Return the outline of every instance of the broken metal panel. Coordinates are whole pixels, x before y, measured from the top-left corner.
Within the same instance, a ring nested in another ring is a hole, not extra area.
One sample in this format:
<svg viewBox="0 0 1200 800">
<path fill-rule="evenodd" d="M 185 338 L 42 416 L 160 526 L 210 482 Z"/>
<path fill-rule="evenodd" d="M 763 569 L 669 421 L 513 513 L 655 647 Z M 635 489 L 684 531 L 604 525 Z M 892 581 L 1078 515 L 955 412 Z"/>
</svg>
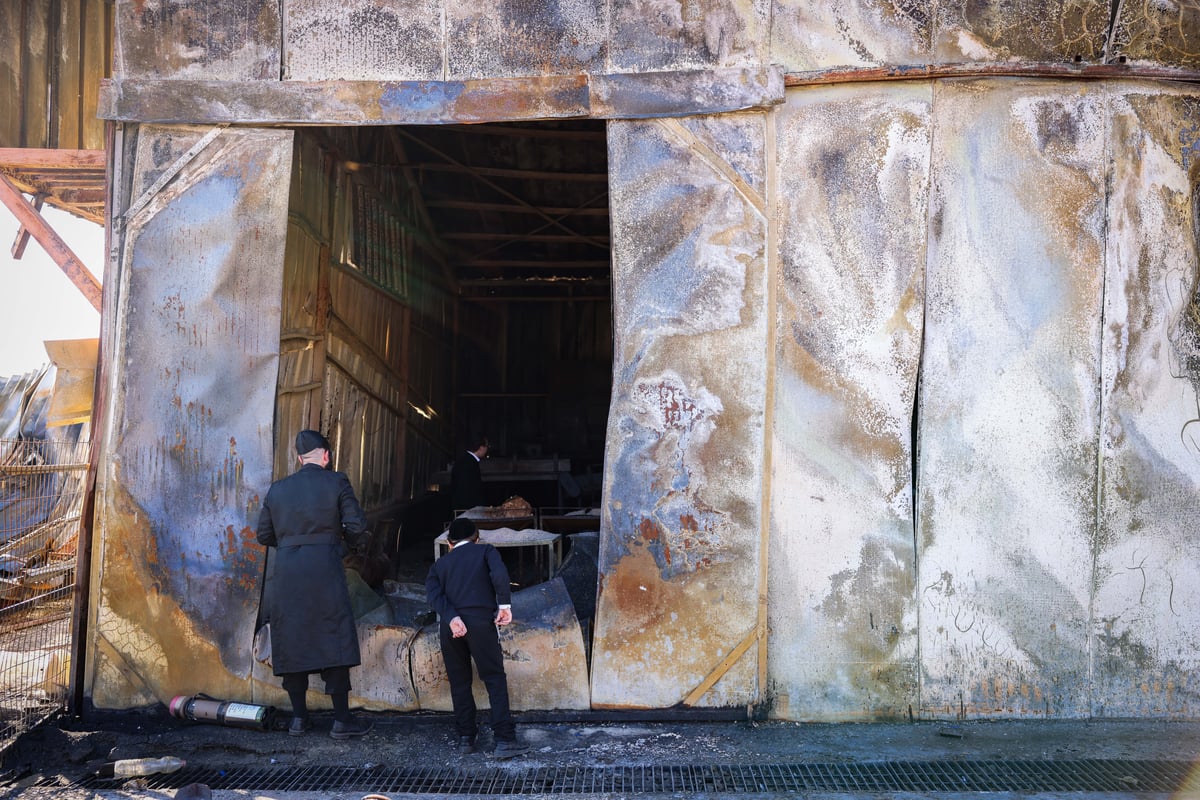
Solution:
<svg viewBox="0 0 1200 800">
<path fill-rule="evenodd" d="M 924 82 L 792 90 L 777 116 L 777 166 L 780 213 L 774 431 L 771 453 L 771 534 L 769 555 L 770 673 L 775 715 L 784 719 L 900 718 L 917 699 L 916 563 L 912 500 L 912 418 L 922 337 L 929 167 L 932 138 L 932 83 Z"/>
<path fill-rule="evenodd" d="M 1063 61 L 1103 61 L 1113 5 L 1109 0 L 967 0 L 937 3 L 932 62 Z"/>
<path fill-rule="evenodd" d="M 1193 69 L 1200 67 L 1200 9 L 1193 4 L 1176 0 L 1172 2 L 1122 2 L 1117 7 L 1110 47 L 1112 58 L 1125 57 L 1128 61 L 1161 65 L 1172 65 Z"/>
<path fill-rule="evenodd" d="M 925 64 L 931 61 L 930 49 L 933 27 L 933 5 L 923 0 L 900 2 L 893 0 L 858 0 L 854 2 L 830 3 L 826 0 L 775 0 L 772 11 L 771 48 L 771 63 L 780 64 L 789 72 L 811 71 L 852 66 L 873 66 L 893 64 Z"/>
<path fill-rule="evenodd" d="M 687 3 L 667 2 L 660 0 L 610 0 L 609 61 L 613 72 L 643 72 L 659 70 L 680 70 L 768 63 L 771 0 L 699 0 Z"/>
<path fill-rule="evenodd" d="M 563 579 L 556 578 L 517 592 L 512 595 L 513 623 L 499 629 L 512 708 L 519 711 L 541 709 L 585 710 L 589 708 L 587 665 L 581 629 Z M 421 708 L 426 711 L 452 711 L 449 685 L 440 649 L 437 623 L 424 627 L 412 642 L 411 669 Z M 486 689 L 476 675 L 472 685 L 478 708 L 489 707 Z"/>
<path fill-rule="evenodd" d="M 1092 715 L 1128 717 L 1184 716 L 1195 713 L 1198 699 L 1195 677 L 1200 666 L 1200 636 L 1194 623 L 1200 616 L 1200 541 L 1195 534 L 1200 512 L 1200 404 L 1200 319 L 1197 290 L 1197 225 L 1200 218 L 1200 141 L 1196 120 L 1200 118 L 1200 95 L 1194 90 L 1172 90 L 1153 84 L 1130 88 L 1125 84 L 1113 89 L 1112 162 L 1105 286 L 1101 436 L 1102 502 L 1096 552 L 1095 600 L 1092 624 L 1096 689 Z"/>
<path fill-rule="evenodd" d="M 1106 142 L 1105 94 L 1091 85 L 1001 79 L 939 82 L 936 86 L 925 339 L 919 400 L 918 535 L 923 714 L 1084 716 L 1090 712 L 1089 616 L 1096 509 Z"/>
<path fill-rule="evenodd" d="M 710 119 L 609 124 L 610 193 L 613 219 L 614 385 L 607 440 L 598 604 L 594 639 L 592 703 L 601 707 L 662 707 L 678 705 L 709 679 L 721 677 L 721 662 L 760 633 L 759 600 L 765 363 L 745 356 L 761 350 L 766 333 L 766 199 L 760 188 L 765 170 L 765 117 L 757 113 Z M 729 679 L 691 702 L 700 705 L 743 705 L 756 698 L 755 668 L 735 667 L 736 685 Z M 739 659 L 754 664 L 757 650 L 750 647 Z"/>
<path fill-rule="evenodd" d="M 226 81 L 251 80 L 279 81 L 282 26 L 280 0 L 238 0 L 234 2 L 214 2 L 210 0 L 116 0 L 114 75 L 128 78 L 204 79 Z"/>
<path fill-rule="evenodd" d="M 283 0 L 284 17 L 287 21 L 284 62 L 287 80 L 439 80 L 443 78 L 443 0 L 409 0 L 381 3 L 376 0 L 353 0 L 335 3 L 324 0 Z"/>
<path fill-rule="evenodd" d="M 178 691 L 207 691 L 218 696 L 244 696 L 251 666 L 250 645 L 259 599 L 264 550 L 253 541 L 261 494 L 270 483 L 273 448 L 271 425 L 277 375 L 279 300 L 291 159 L 291 131 L 223 130 L 186 163 L 176 157 L 211 132 L 200 128 L 143 128 L 133 166 L 136 199 L 153 174 L 175 174 L 135 216 L 116 225 L 124 232 L 122 256 L 111 268 L 120 297 L 111 383 L 112 415 L 100 463 L 97 553 L 103 581 L 96 584 L 94 642 L 112 668 L 96 670 L 92 697 L 99 707 L 124 707 L 144 698 L 147 691 L 162 699 Z"/>
<path fill-rule="evenodd" d="M 608 46 L 608 0 L 484 0 L 483 2 L 446 4 L 447 56 L 447 79 L 464 79 L 497 76 L 552 74 L 601 73 L 605 71 Z"/>
</svg>

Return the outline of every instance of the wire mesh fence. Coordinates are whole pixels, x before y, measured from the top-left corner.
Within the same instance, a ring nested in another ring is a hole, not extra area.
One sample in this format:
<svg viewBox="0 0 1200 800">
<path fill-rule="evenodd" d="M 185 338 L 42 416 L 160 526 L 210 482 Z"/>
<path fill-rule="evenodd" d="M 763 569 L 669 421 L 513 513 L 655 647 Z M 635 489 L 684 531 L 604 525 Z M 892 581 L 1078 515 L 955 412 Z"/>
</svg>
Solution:
<svg viewBox="0 0 1200 800">
<path fill-rule="evenodd" d="M 67 698 L 77 544 L 89 449 L 87 441 L 72 440 L 0 439 L 0 752 L 8 748 L 18 736 L 63 708 Z"/>
</svg>

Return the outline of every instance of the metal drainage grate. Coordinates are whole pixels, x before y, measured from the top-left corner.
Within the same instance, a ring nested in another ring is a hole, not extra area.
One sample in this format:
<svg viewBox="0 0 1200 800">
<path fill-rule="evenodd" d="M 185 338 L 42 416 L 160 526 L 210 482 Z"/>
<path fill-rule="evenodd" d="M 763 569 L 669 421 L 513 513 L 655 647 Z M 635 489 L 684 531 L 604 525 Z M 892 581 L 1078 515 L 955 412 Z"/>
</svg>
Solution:
<svg viewBox="0 0 1200 800">
<path fill-rule="evenodd" d="M 147 777 L 147 789 L 170 789 L 200 782 L 215 790 L 271 791 L 330 791 L 455 794 L 472 795 L 708 792 L 1084 792 L 1155 792 L 1200 791 L 1200 774 L 1194 775 L 1190 762 L 1131 760 L 929 761 L 849 763 L 808 763 L 728 766 L 625 766 L 463 770 L 447 769 L 312 767 L 237 768 L 226 771 L 190 766 L 176 773 Z M 121 782 L 91 777 L 75 785 L 86 789 L 113 788 Z"/>
</svg>

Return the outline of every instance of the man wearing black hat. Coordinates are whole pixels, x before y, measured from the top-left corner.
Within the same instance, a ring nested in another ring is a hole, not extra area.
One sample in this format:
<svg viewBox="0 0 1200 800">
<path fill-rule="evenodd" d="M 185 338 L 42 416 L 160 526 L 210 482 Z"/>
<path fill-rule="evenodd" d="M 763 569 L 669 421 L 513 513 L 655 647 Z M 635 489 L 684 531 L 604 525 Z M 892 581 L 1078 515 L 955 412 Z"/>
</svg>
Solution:
<svg viewBox="0 0 1200 800">
<path fill-rule="evenodd" d="M 493 755 L 499 758 L 510 758 L 528 752 L 528 748 L 518 742 L 509 707 L 508 687 L 497 628 L 512 622 L 509 575 L 498 552 L 492 545 L 479 543 L 475 524 L 469 518 L 461 517 L 452 522 L 447 534 L 451 551 L 435 562 L 428 575 L 426 585 L 428 602 L 438 612 L 441 649 L 448 676 L 460 753 L 467 754 L 474 752 L 477 710 L 472 690 L 472 658 L 489 697 L 491 725 L 496 741 Z"/>
<path fill-rule="evenodd" d="M 257 528 L 257 542 L 275 550 L 264 594 L 264 615 L 270 626 L 273 671 L 290 697 L 294 715 L 288 734 L 299 737 L 312 727 L 305 702 L 309 673 L 320 672 L 336 716 L 330 735 L 337 740 L 365 735 L 373 724 L 353 717 L 349 712 L 350 667 L 361 664 L 359 646 L 342 560 L 343 539 L 353 550 L 366 545 L 369 538 L 365 516 L 345 473 L 330 471 L 330 444 L 318 431 L 304 430 L 297 435 L 296 442 L 300 470 L 272 484 L 264 501 Z"/>
</svg>

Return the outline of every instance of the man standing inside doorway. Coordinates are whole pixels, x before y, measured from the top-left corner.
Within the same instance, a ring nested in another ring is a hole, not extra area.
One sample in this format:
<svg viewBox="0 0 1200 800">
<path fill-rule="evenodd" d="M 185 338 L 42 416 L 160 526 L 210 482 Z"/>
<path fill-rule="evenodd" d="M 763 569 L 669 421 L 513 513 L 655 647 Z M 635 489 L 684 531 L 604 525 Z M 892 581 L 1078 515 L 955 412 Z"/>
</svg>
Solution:
<svg viewBox="0 0 1200 800">
<path fill-rule="evenodd" d="M 273 549 L 273 566 L 264 595 L 264 616 L 270 624 L 273 673 L 281 678 L 295 714 L 288 734 L 299 737 L 312 728 L 306 703 L 309 673 L 320 672 L 336 716 L 329 736 L 339 740 L 365 735 L 373 724 L 353 717 L 349 710 L 350 668 L 360 664 L 359 644 L 342 561 L 343 538 L 352 550 L 364 546 L 369 539 L 366 517 L 345 474 L 331 471 L 330 444 L 321 433 L 308 429 L 298 433 L 295 443 L 300 470 L 272 484 L 266 495 L 257 528 L 257 542 Z"/>
<path fill-rule="evenodd" d="M 472 689 L 472 659 L 488 693 L 492 728 L 496 743 L 493 755 L 498 758 L 509 758 L 527 753 L 529 748 L 519 743 L 510 713 L 508 688 L 497 628 L 512 622 L 510 577 L 498 552 L 492 545 L 479 543 L 475 524 L 469 518 L 461 517 L 451 523 L 447 536 L 452 550 L 435 562 L 428 575 L 426 585 L 428 602 L 438 612 L 441 650 L 449 679 L 456 730 L 460 753 L 474 753 L 477 728 L 477 710 Z"/>
<path fill-rule="evenodd" d="M 455 511 L 473 508 L 484 504 L 481 471 L 481 461 L 488 456 L 489 445 L 487 437 L 481 435 L 468 440 L 467 453 L 462 453 L 454 462 L 451 472 L 451 510 Z"/>
</svg>

